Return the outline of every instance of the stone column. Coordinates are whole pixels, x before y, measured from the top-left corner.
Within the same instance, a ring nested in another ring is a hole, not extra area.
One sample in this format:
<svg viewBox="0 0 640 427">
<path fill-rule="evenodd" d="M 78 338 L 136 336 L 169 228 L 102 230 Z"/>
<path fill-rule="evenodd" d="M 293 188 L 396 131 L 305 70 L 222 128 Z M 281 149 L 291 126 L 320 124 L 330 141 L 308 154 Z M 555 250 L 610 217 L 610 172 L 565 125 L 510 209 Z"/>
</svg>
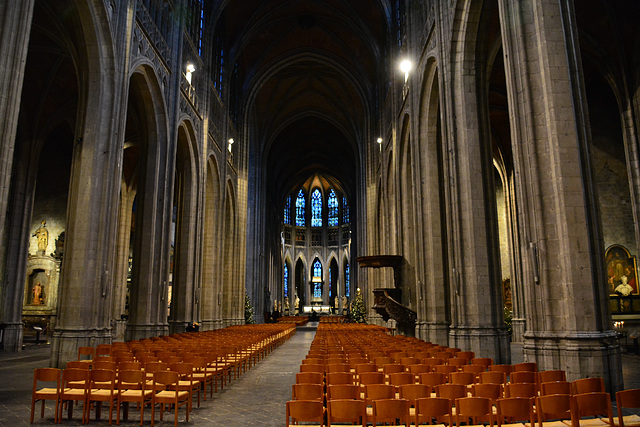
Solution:
<svg viewBox="0 0 640 427">
<path fill-rule="evenodd" d="M 12 0 L 0 0 L 0 64 L 0 250 L 0 300 L 21 306 L 22 298 L 21 289 L 9 289 L 6 268 L 6 250 L 8 246 L 6 220 L 6 214 L 8 206 L 17 125 L 20 108 L 22 88 L 34 6 L 35 0 L 16 1 Z M 0 308 L 0 323 L 5 323 L 7 326 L 3 333 L 4 349 L 19 351 L 22 338 L 22 322 L 20 318 L 7 318 L 7 311 L 3 304 Z"/>
<path fill-rule="evenodd" d="M 603 248 L 598 229 L 588 147 L 589 134 L 577 31 L 572 2 L 559 2 L 555 0 L 499 0 L 500 15 L 504 53 L 519 212 L 518 218 L 524 266 L 522 290 L 525 301 L 526 331 L 524 335 L 524 360 L 537 361 L 539 369 L 565 369 L 569 380 L 588 376 L 604 378 L 609 391 L 614 392 L 622 386 L 619 350 L 610 324 L 603 270 Z"/>
</svg>

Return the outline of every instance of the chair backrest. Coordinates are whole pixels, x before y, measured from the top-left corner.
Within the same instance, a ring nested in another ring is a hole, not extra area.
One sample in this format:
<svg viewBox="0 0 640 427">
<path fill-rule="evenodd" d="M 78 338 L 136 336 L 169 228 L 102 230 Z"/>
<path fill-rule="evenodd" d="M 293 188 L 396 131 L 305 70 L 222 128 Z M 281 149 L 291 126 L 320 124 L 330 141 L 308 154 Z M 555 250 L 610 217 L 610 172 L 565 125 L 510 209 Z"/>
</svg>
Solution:
<svg viewBox="0 0 640 427">
<path fill-rule="evenodd" d="M 62 389 L 67 388 L 83 388 L 87 389 L 89 386 L 90 371 L 81 369 L 67 368 L 62 371 L 61 386 Z M 81 387 L 71 387 L 72 383 L 75 385 L 81 385 Z M 79 383 L 82 382 L 82 384 Z"/>
<path fill-rule="evenodd" d="M 85 362 L 79 361 L 71 361 L 67 362 L 66 367 L 72 369 L 76 369 L 89 370 L 90 368 L 90 364 Z"/>
<path fill-rule="evenodd" d="M 515 371 L 510 374 L 510 383 L 537 383 L 536 378 L 536 372 L 530 371 Z"/>
<path fill-rule="evenodd" d="M 462 398 L 455 399 L 456 417 L 456 422 L 457 426 L 461 426 L 461 421 L 467 422 L 468 418 L 481 419 L 486 419 L 489 421 L 489 425 L 493 425 L 492 401 L 488 398 L 478 397 L 466 397 Z"/>
<path fill-rule="evenodd" d="M 128 389 L 145 390 L 146 380 L 145 372 L 141 370 L 120 370 L 118 373 L 118 392 L 120 393 Z"/>
<path fill-rule="evenodd" d="M 499 364 L 497 365 L 490 365 L 488 369 L 489 371 L 494 372 L 501 372 L 505 374 L 507 377 L 512 371 L 512 366 L 507 364 Z"/>
<path fill-rule="evenodd" d="M 540 387 L 540 391 L 541 395 L 560 394 L 572 394 L 571 383 L 566 381 L 555 381 L 551 382 L 545 382 L 541 383 Z"/>
<path fill-rule="evenodd" d="M 474 358 L 472 359 L 471 360 L 471 364 L 484 366 L 487 368 L 492 365 L 493 365 L 493 359 L 491 358 Z"/>
<path fill-rule="evenodd" d="M 505 397 L 520 397 L 531 398 L 537 396 L 537 385 L 533 383 L 506 383 L 505 386 Z"/>
<path fill-rule="evenodd" d="M 302 372 L 296 374 L 296 383 L 301 384 L 301 383 L 322 384 L 324 375 L 318 372 Z"/>
<path fill-rule="evenodd" d="M 531 398 L 521 397 L 511 397 L 509 398 L 501 398 L 496 401 L 496 415 L 497 423 L 499 427 L 505 422 L 508 424 L 512 424 L 518 422 L 527 422 L 528 425 L 534 425 L 533 420 L 533 401 Z"/>
<path fill-rule="evenodd" d="M 471 360 L 475 358 L 475 353 L 472 351 L 461 351 L 457 353 L 456 352 L 456 357 L 459 358 L 463 358 L 470 362 Z"/>
<path fill-rule="evenodd" d="M 378 368 L 382 368 L 384 364 L 393 364 L 394 360 L 390 357 L 384 356 L 374 357 L 374 363 Z"/>
<path fill-rule="evenodd" d="M 400 363 L 406 366 L 417 364 L 420 364 L 421 362 L 422 361 L 418 358 L 414 357 L 403 357 L 400 359 Z"/>
<path fill-rule="evenodd" d="M 353 375 L 349 372 L 330 372 L 326 374 L 326 384 L 353 384 Z"/>
<path fill-rule="evenodd" d="M 317 372 L 324 373 L 325 371 L 325 366 L 320 364 L 304 364 L 300 365 L 300 372 Z"/>
<path fill-rule="evenodd" d="M 97 350 L 93 347 L 87 346 L 78 347 L 77 358 L 78 361 L 83 360 L 92 360 L 95 356 L 95 350 Z M 89 357 L 84 357 L 87 356 Z"/>
<path fill-rule="evenodd" d="M 437 397 L 443 397 L 452 400 L 459 398 L 467 397 L 467 389 L 465 385 L 459 384 L 442 384 L 435 387 Z"/>
<path fill-rule="evenodd" d="M 292 400 L 324 400 L 324 390 L 323 385 L 319 384 L 292 384 Z"/>
<path fill-rule="evenodd" d="M 333 363 L 331 364 L 327 364 L 326 367 L 326 371 L 327 373 L 340 372 L 350 372 L 350 365 L 347 363 Z"/>
<path fill-rule="evenodd" d="M 611 399 L 609 394 L 605 392 L 593 392 L 591 393 L 578 394 L 573 396 L 572 417 L 573 425 L 579 426 L 580 424 L 579 420 L 586 416 L 587 417 L 606 417 L 608 420 L 609 426 L 614 426 L 611 403 Z"/>
<path fill-rule="evenodd" d="M 431 424 L 434 420 L 436 424 L 443 424 L 446 420 L 449 424 L 452 419 L 452 401 L 446 398 L 434 397 L 430 397 L 426 398 L 420 398 L 415 401 L 415 425 Z"/>
<path fill-rule="evenodd" d="M 61 377 L 61 373 L 60 369 L 56 368 L 34 368 L 33 392 L 35 393 L 38 388 L 38 382 L 56 383 L 56 390 L 60 391 Z"/>
<path fill-rule="evenodd" d="M 506 376 L 503 372 L 491 371 L 486 372 L 480 372 L 479 377 L 480 383 L 489 384 L 487 383 L 498 384 L 506 384 Z"/>
<path fill-rule="evenodd" d="M 413 407 L 417 399 L 430 397 L 432 390 L 430 386 L 422 384 L 404 384 L 399 386 L 399 393 L 400 397 L 408 400 Z"/>
<path fill-rule="evenodd" d="M 598 392 L 605 392 L 604 382 L 603 378 L 599 377 L 592 378 L 588 378 L 580 379 L 572 381 L 572 390 L 574 395 L 587 393 Z"/>
<path fill-rule="evenodd" d="M 168 364 L 159 361 L 156 361 L 152 362 L 147 362 L 144 364 L 144 368 L 145 372 L 149 373 L 153 373 L 161 371 L 166 371 L 168 368 Z"/>
<path fill-rule="evenodd" d="M 544 421 L 554 419 L 567 420 L 571 419 L 571 396 L 567 394 L 555 394 L 553 395 L 540 396 L 536 398 L 536 412 L 538 417 L 538 421 L 541 426 Z"/>
<path fill-rule="evenodd" d="M 409 372 L 417 376 L 422 373 L 432 372 L 432 365 L 418 364 L 407 365 Z"/>
<path fill-rule="evenodd" d="M 443 365 L 444 363 L 444 361 L 442 359 L 438 358 L 426 358 L 422 360 L 422 364 L 433 366 L 439 365 Z"/>
<path fill-rule="evenodd" d="M 453 372 L 449 374 L 449 380 L 451 384 L 460 384 L 469 385 L 475 383 L 475 374 L 467 372 Z"/>
<path fill-rule="evenodd" d="M 365 401 L 357 399 L 352 400 L 348 399 L 332 399 L 327 401 L 327 418 L 328 426 L 331 426 L 333 422 L 345 423 L 349 422 L 360 425 L 366 425 L 366 410 Z"/>
<path fill-rule="evenodd" d="M 360 389 L 358 385 L 350 384 L 339 384 L 335 385 L 327 385 L 327 400 L 346 399 L 360 399 Z"/>
<path fill-rule="evenodd" d="M 358 375 L 362 373 L 369 372 L 379 372 L 377 371 L 377 367 L 375 364 L 369 363 L 361 363 L 356 365 L 355 366 L 355 371 Z"/>
<path fill-rule="evenodd" d="M 364 385 L 373 384 L 383 384 L 385 380 L 383 372 L 365 372 L 361 374 L 360 373 L 359 378 L 360 384 Z"/>
<path fill-rule="evenodd" d="M 512 365 L 512 372 L 528 371 L 529 372 L 537 372 L 537 363 L 535 362 L 522 362 L 524 363 L 520 363 Z"/>
<path fill-rule="evenodd" d="M 489 383 L 487 384 L 473 384 L 472 389 L 472 393 L 474 397 L 480 397 L 489 398 L 495 404 L 496 400 L 503 397 L 503 392 L 501 384 L 493 384 Z"/>
<path fill-rule="evenodd" d="M 395 398 L 396 387 L 392 385 L 382 384 L 370 384 L 365 387 L 365 398 L 368 403 L 374 400 Z"/>
<path fill-rule="evenodd" d="M 318 422 L 321 426 L 324 421 L 324 411 L 323 402 L 314 400 L 295 400 L 286 402 L 286 425 L 287 427 L 294 423 L 301 421 Z"/>
<path fill-rule="evenodd" d="M 563 370 L 547 370 L 538 372 L 538 382 L 540 383 L 560 381 L 566 381 L 566 372 Z"/>
<path fill-rule="evenodd" d="M 157 371 L 153 373 L 153 378 L 154 390 L 167 389 L 169 386 L 177 384 L 179 380 L 179 373 L 172 371 L 161 370 L 163 371 Z M 175 387 L 177 393 L 177 387 Z"/>
<path fill-rule="evenodd" d="M 389 375 L 393 373 L 398 373 L 405 372 L 405 369 L 404 365 L 397 363 L 393 363 L 389 364 L 384 364 L 383 366 L 383 370 L 384 374 Z"/>
<path fill-rule="evenodd" d="M 96 369 L 90 370 L 90 385 L 89 387 L 91 391 L 99 389 L 104 390 L 108 390 L 112 393 L 116 390 L 116 379 L 115 370 Z"/>
<path fill-rule="evenodd" d="M 445 374 L 436 372 L 431 372 L 425 373 L 420 374 L 420 383 L 423 384 L 428 385 L 434 388 L 438 385 L 445 384 L 446 380 Z"/>
<path fill-rule="evenodd" d="M 409 402 L 405 399 L 398 399 L 391 398 L 387 399 L 373 400 L 373 415 L 372 420 L 374 426 L 380 423 L 396 423 L 398 420 L 400 424 L 407 425 L 409 424 Z"/>
<path fill-rule="evenodd" d="M 398 372 L 389 374 L 389 383 L 395 386 L 399 386 L 405 384 L 415 384 L 415 375 L 407 372 Z"/>
<path fill-rule="evenodd" d="M 101 360 L 97 360 L 93 362 L 93 369 L 101 369 L 115 371 L 116 369 L 116 363 L 114 362 Z"/>
<path fill-rule="evenodd" d="M 461 367 L 462 372 L 469 372 L 473 373 L 477 376 L 486 371 L 485 367 L 481 365 L 465 365 Z"/>
<path fill-rule="evenodd" d="M 449 358 L 446 363 L 448 365 L 456 366 L 461 367 L 469 364 L 469 360 L 468 360 L 464 358 L 459 358 L 455 357 L 453 358 Z"/>
<path fill-rule="evenodd" d="M 119 371 L 128 370 L 141 370 L 143 365 L 139 362 L 135 361 L 124 361 L 117 364 L 117 367 Z"/>
<path fill-rule="evenodd" d="M 616 404 L 618 416 L 618 422 L 621 427 L 625 427 L 624 419 L 623 414 L 623 408 L 640 408 L 640 389 L 630 389 L 616 392 Z"/>
</svg>

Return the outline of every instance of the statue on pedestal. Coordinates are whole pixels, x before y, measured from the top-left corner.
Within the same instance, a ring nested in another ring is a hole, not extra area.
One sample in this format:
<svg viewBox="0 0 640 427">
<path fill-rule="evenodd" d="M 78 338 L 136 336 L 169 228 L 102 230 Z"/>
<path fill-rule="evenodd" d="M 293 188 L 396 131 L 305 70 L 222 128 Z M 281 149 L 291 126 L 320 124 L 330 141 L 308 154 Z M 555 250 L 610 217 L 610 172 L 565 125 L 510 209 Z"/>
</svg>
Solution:
<svg viewBox="0 0 640 427">
<path fill-rule="evenodd" d="M 37 238 L 37 242 L 38 252 L 39 255 L 44 255 L 47 248 L 48 243 L 49 233 L 46 227 L 46 220 L 42 220 L 41 225 L 34 233 L 33 236 Z"/>
<path fill-rule="evenodd" d="M 36 305 L 40 305 L 43 304 L 42 293 L 42 287 L 40 283 L 41 282 L 36 282 L 36 283 L 33 288 L 33 297 L 32 304 Z"/>
</svg>

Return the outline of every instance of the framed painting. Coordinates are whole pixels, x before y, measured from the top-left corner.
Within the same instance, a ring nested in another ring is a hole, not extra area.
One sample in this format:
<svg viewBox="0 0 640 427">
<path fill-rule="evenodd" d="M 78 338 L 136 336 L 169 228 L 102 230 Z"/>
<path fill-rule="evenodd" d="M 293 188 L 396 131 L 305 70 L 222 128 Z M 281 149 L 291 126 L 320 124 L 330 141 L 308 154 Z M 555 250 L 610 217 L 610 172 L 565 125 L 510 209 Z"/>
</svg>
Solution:
<svg viewBox="0 0 640 427">
<path fill-rule="evenodd" d="M 637 271 L 636 258 L 630 255 L 629 251 L 624 247 L 620 245 L 612 245 L 605 251 L 605 258 L 607 273 L 607 283 L 609 294 L 615 296 L 627 297 L 631 295 L 638 295 Z"/>
</svg>

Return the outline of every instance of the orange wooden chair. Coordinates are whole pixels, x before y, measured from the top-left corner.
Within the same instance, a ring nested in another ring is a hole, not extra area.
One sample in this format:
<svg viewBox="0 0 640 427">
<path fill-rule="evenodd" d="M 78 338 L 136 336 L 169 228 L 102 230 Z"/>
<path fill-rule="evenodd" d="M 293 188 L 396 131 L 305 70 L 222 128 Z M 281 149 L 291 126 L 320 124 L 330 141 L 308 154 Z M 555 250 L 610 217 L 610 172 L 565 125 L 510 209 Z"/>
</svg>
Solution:
<svg viewBox="0 0 640 427">
<path fill-rule="evenodd" d="M 77 361 L 82 361 L 86 363 L 91 363 L 95 357 L 95 350 L 97 350 L 93 347 L 87 346 L 83 346 L 78 348 L 77 357 Z"/>
<path fill-rule="evenodd" d="M 350 365 L 347 363 L 333 363 L 331 364 L 327 364 L 326 367 L 326 371 L 327 373 L 340 372 L 350 372 Z"/>
<path fill-rule="evenodd" d="M 475 374 L 476 378 L 480 378 L 479 377 L 480 374 L 486 372 L 486 370 L 484 366 L 480 365 L 465 365 L 461 367 L 461 371 L 464 372 L 470 372 Z"/>
<path fill-rule="evenodd" d="M 324 384 L 324 374 L 317 372 L 302 372 L 296 374 L 296 383 L 299 384 L 303 383 L 318 384 Z"/>
<path fill-rule="evenodd" d="M 545 382 L 566 381 L 566 372 L 563 370 L 547 370 L 538 372 L 538 381 L 540 385 Z"/>
<path fill-rule="evenodd" d="M 475 353 L 472 351 L 461 351 L 457 353 L 456 352 L 456 357 L 459 358 L 463 358 L 467 360 L 469 362 L 473 359 L 475 358 Z"/>
<path fill-rule="evenodd" d="M 467 386 L 460 384 L 442 384 L 435 387 L 437 397 L 442 397 L 447 398 L 453 401 L 459 398 L 463 398 L 467 397 Z"/>
<path fill-rule="evenodd" d="M 117 400 L 116 383 L 116 375 L 114 370 L 94 369 L 90 371 L 90 381 L 87 402 L 87 408 L 86 421 L 88 421 L 90 417 L 89 411 L 92 402 L 98 402 L 95 406 L 96 412 L 96 420 L 100 420 L 101 406 L 102 402 L 109 402 L 109 422 L 110 426 L 112 423 L 114 404 Z"/>
<path fill-rule="evenodd" d="M 596 377 L 592 378 L 585 378 L 572 381 L 572 390 L 574 395 L 587 393 L 598 392 L 605 392 L 604 380 L 600 377 Z"/>
<path fill-rule="evenodd" d="M 360 390 L 359 385 L 350 384 L 340 384 L 336 385 L 327 385 L 327 400 L 350 399 L 361 399 Z"/>
<path fill-rule="evenodd" d="M 573 403 L 571 410 L 571 419 L 574 427 L 589 426 L 596 426 L 596 420 L 601 423 L 610 427 L 614 427 L 611 400 L 610 395 L 605 392 L 594 392 L 590 393 L 578 394 L 572 397 Z M 584 421 L 583 417 L 590 417 Z"/>
<path fill-rule="evenodd" d="M 303 364 L 301 365 L 300 366 L 300 372 L 317 372 L 324 373 L 325 371 L 325 367 L 324 365 L 316 364 Z"/>
<path fill-rule="evenodd" d="M 144 417 L 144 407 L 151 402 L 153 390 L 146 387 L 146 374 L 141 370 L 121 370 L 118 374 L 117 407 L 116 414 L 116 424 L 120 425 L 120 415 L 121 407 L 125 408 L 123 420 L 128 418 L 128 413 L 129 403 L 133 402 L 138 403 L 140 410 L 140 425 L 143 425 Z"/>
<path fill-rule="evenodd" d="M 505 389 L 505 397 L 520 397 L 531 398 L 537 396 L 537 385 L 533 383 L 508 383 L 504 385 Z"/>
<path fill-rule="evenodd" d="M 325 380 L 327 385 L 344 384 L 354 384 L 353 375 L 349 372 L 330 372 L 326 374 Z"/>
<path fill-rule="evenodd" d="M 480 397 L 487 398 L 491 399 L 492 404 L 495 405 L 497 400 L 503 397 L 503 390 L 501 384 L 472 384 L 472 395 L 475 397 Z"/>
<path fill-rule="evenodd" d="M 491 371 L 486 372 L 479 373 L 479 382 L 485 384 L 489 383 L 496 384 L 506 384 L 506 377 L 503 372 Z"/>
<path fill-rule="evenodd" d="M 617 418 L 614 418 L 614 425 L 621 427 L 635 427 L 640 426 L 640 416 L 636 415 L 631 415 L 623 416 L 623 410 L 626 408 L 632 408 L 636 409 L 640 408 L 640 389 L 628 389 L 630 390 L 617 391 L 616 396 Z"/>
<path fill-rule="evenodd" d="M 442 373 L 431 372 L 429 373 L 424 373 L 420 374 L 420 383 L 431 386 L 434 390 L 436 386 L 446 383 L 446 375 Z"/>
<path fill-rule="evenodd" d="M 58 422 L 61 422 L 62 416 L 62 410 L 65 403 L 67 404 L 68 412 L 68 418 L 71 419 L 73 415 L 74 402 L 82 402 L 83 406 L 82 422 L 85 423 L 86 419 L 87 406 L 87 401 L 89 386 L 90 371 L 81 369 L 67 368 L 62 371 L 62 380 L 58 416 Z"/>
<path fill-rule="evenodd" d="M 371 384 L 384 384 L 385 380 L 383 372 L 364 372 L 359 377 L 359 382 L 361 386 L 365 386 Z"/>
<path fill-rule="evenodd" d="M 54 420 L 57 421 L 58 417 L 58 408 L 61 391 L 61 373 L 60 369 L 54 368 L 38 368 L 34 370 L 34 375 L 32 391 L 31 410 L 31 415 L 30 422 L 34 423 L 34 411 L 36 402 L 41 400 L 41 418 L 44 418 L 45 401 L 50 400 L 54 401 L 55 407 L 55 411 Z M 46 387 L 41 387 L 41 383 L 45 383 Z"/>
<path fill-rule="evenodd" d="M 358 399 L 354 400 L 348 399 L 333 399 L 327 401 L 327 425 L 330 426 L 334 423 L 351 423 L 362 427 L 366 427 L 367 423 L 366 407 L 364 401 Z"/>
<path fill-rule="evenodd" d="M 373 427 L 375 427 L 382 423 L 390 423 L 394 425 L 402 425 L 408 427 L 410 422 L 409 407 L 409 402 L 405 399 L 381 399 L 373 401 L 373 414 L 371 418 Z"/>
<path fill-rule="evenodd" d="M 510 383 L 537 383 L 537 377 L 536 372 L 530 371 L 515 371 L 510 374 Z"/>
<path fill-rule="evenodd" d="M 200 382 L 194 379 L 193 372 L 193 364 L 186 362 L 180 362 L 176 363 L 173 363 L 169 365 L 170 370 L 179 373 L 179 381 L 177 386 L 178 390 L 188 391 L 190 396 L 189 403 L 190 404 L 189 411 L 191 411 L 193 406 L 193 397 L 194 393 L 197 393 L 197 406 L 200 407 L 200 395 L 201 389 Z"/>
<path fill-rule="evenodd" d="M 472 358 L 470 364 L 475 365 L 479 365 L 484 366 L 487 370 L 492 364 L 493 366 L 493 359 L 491 358 Z"/>
<path fill-rule="evenodd" d="M 499 364 L 495 365 L 490 365 L 488 371 L 493 372 L 500 372 L 504 374 L 506 375 L 504 376 L 509 376 L 512 371 L 512 366 L 507 364 Z"/>
<path fill-rule="evenodd" d="M 399 372 L 397 373 L 393 373 L 388 376 L 389 380 L 389 384 L 393 385 L 397 387 L 404 384 L 415 384 L 415 376 L 408 372 Z"/>
<path fill-rule="evenodd" d="M 476 378 L 475 374 L 468 372 L 453 372 L 449 374 L 449 382 L 452 384 L 457 384 L 470 385 L 474 383 Z"/>
<path fill-rule="evenodd" d="M 525 425 L 529 427 L 534 426 L 534 420 L 532 399 L 524 397 L 512 397 L 510 398 L 506 398 L 498 399 L 496 403 L 496 419 L 498 427 L 502 427 L 503 425 L 524 427 Z"/>
<path fill-rule="evenodd" d="M 286 427 L 293 425 L 298 425 L 299 422 L 318 422 L 317 426 L 321 427 L 324 423 L 325 411 L 323 403 L 319 401 L 300 400 L 286 401 Z"/>
<path fill-rule="evenodd" d="M 392 399 L 396 397 L 396 387 L 392 385 L 382 384 L 368 384 L 365 389 L 365 401 L 368 407 L 373 405 L 373 401 L 381 399 Z"/>
<path fill-rule="evenodd" d="M 177 427 L 178 419 L 178 411 L 180 406 L 185 406 L 186 410 L 186 421 L 189 422 L 190 400 L 191 394 L 185 390 L 180 390 L 178 386 L 180 378 L 178 372 L 168 371 L 158 371 L 153 373 L 153 388 L 156 392 L 152 396 L 151 407 L 151 426 L 154 426 L 156 405 L 160 406 L 160 419 L 162 422 L 165 405 L 172 405 L 175 411 L 174 418 L 174 426 Z"/>
<path fill-rule="evenodd" d="M 536 372 L 538 371 L 536 362 L 522 362 L 524 363 L 520 363 L 512 365 L 512 372 L 528 371 L 529 372 Z"/>
<path fill-rule="evenodd" d="M 552 382 L 543 382 L 540 386 L 540 395 L 563 394 L 572 394 L 571 383 L 566 381 L 554 381 Z"/>
<path fill-rule="evenodd" d="M 455 399 L 456 417 L 456 425 L 459 427 L 464 423 L 466 425 L 472 425 L 469 421 L 471 419 L 473 424 L 488 421 L 489 426 L 493 426 L 494 422 L 492 403 L 491 399 L 480 397 L 467 397 L 463 398 Z"/>
<path fill-rule="evenodd" d="M 292 384 L 292 400 L 318 400 L 324 402 L 324 389 L 323 385 L 319 384 Z"/>
<path fill-rule="evenodd" d="M 415 403 L 415 425 L 418 426 L 430 424 L 434 423 L 444 425 L 445 422 L 450 423 L 453 418 L 452 415 L 452 402 L 447 398 L 429 397 L 417 399 Z"/>
<path fill-rule="evenodd" d="M 535 398 L 535 413 L 537 414 L 538 424 L 539 427 L 553 427 L 560 424 L 547 422 L 550 420 L 560 421 L 564 424 L 570 423 L 571 417 L 571 411 L 572 403 L 571 396 L 567 394 L 564 395 L 557 394 L 553 395 L 541 396 Z"/>
</svg>

